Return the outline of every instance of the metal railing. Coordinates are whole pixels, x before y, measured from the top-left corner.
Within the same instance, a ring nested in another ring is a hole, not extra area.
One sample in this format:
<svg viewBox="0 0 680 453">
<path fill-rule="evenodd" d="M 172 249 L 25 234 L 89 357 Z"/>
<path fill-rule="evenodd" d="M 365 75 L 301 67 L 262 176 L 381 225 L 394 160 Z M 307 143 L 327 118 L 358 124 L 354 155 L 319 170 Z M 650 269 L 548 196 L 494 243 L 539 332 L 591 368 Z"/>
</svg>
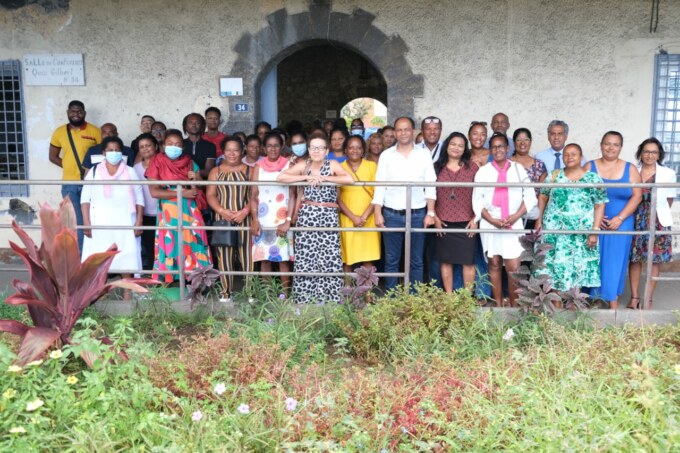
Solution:
<svg viewBox="0 0 680 453">
<path fill-rule="evenodd" d="M 524 182 L 520 183 L 412 182 L 357 181 L 352 186 L 377 186 L 406 188 L 421 187 L 509 187 L 532 188 L 650 188 L 650 215 L 649 228 L 645 230 L 619 231 L 597 230 L 541 230 L 546 234 L 648 235 L 645 287 L 643 305 L 645 309 L 649 308 L 652 281 L 680 281 L 680 277 L 653 277 L 652 272 L 655 234 L 657 189 L 680 189 L 680 183 L 571 183 L 567 186 L 561 183 L 542 183 Z M 498 229 L 434 228 L 412 227 L 412 216 L 411 197 L 407 196 L 405 202 L 405 227 L 316 227 L 312 228 L 298 227 L 290 227 L 291 232 L 313 231 L 404 232 L 404 272 L 390 273 L 375 273 L 380 277 L 403 277 L 404 287 L 410 284 L 410 255 L 411 233 L 420 233 L 433 234 L 444 232 L 487 233 L 492 230 L 494 234 L 508 234 L 527 233 L 531 231 L 526 229 Z M 109 273 L 122 274 L 148 274 L 161 275 L 174 274 L 178 275 L 180 298 L 184 299 L 185 289 L 186 271 L 183 266 L 179 266 L 178 270 L 168 271 L 137 269 L 114 270 Z M 161 181 L 162 186 L 176 186 L 179 219 L 183 217 L 182 203 L 183 199 L 182 191 L 185 186 L 199 186 L 222 185 L 224 181 Z M 18 180 L 2 182 L 10 185 L 59 186 L 63 184 L 78 185 L 102 185 L 102 181 Z M 136 230 L 175 230 L 180 239 L 185 228 L 182 221 L 176 227 L 144 226 L 78 226 L 77 229 Z M 301 274 L 293 272 L 228 271 L 220 271 L 220 275 L 247 276 L 293 276 Z M 269 186 L 274 185 L 305 186 L 307 183 L 273 183 L 269 181 L 230 181 L 228 185 L 241 186 Z M 159 185 L 159 181 L 147 180 L 138 180 L 132 184 L 128 181 L 106 181 L 106 185 Z M 219 227 L 205 225 L 199 227 L 191 226 L 192 230 L 248 230 L 246 226 Z M 304 273 L 305 276 L 320 277 L 353 275 L 343 272 Z M 185 258 L 183 247 L 179 246 L 177 262 L 182 264 Z M 22 225 L 23 230 L 40 229 L 40 225 Z M 680 230 L 663 231 L 663 235 L 679 235 Z M 6 271 L 25 272 L 26 268 L 5 268 Z M 0 228 L 6 229 L 11 228 L 11 224 L 0 224 Z M 275 227 L 267 228 L 261 227 L 265 231 L 276 231 Z M 322 185 L 335 185 L 328 182 Z"/>
</svg>

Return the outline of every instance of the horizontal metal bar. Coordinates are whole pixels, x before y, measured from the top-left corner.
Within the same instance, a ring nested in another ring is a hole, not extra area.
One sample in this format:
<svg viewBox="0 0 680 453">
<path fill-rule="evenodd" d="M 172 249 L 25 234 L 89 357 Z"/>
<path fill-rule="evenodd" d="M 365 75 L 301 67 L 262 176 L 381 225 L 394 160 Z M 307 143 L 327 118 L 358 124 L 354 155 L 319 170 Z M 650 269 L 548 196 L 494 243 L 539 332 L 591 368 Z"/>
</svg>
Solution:
<svg viewBox="0 0 680 453">
<path fill-rule="evenodd" d="M 492 182 L 425 182 L 403 181 L 355 181 L 354 183 L 341 186 L 368 186 L 391 187 L 521 187 L 550 188 L 554 187 L 567 188 L 605 188 L 609 187 L 616 188 L 680 188 L 680 183 L 571 183 L 567 184 L 561 183 L 508 182 L 504 183 Z M 99 180 L 77 180 L 73 181 L 57 180 L 8 180 L 1 183 L 5 185 L 53 185 L 57 186 L 66 185 L 116 185 L 193 186 L 211 186 L 224 185 L 225 181 L 190 181 L 128 180 L 114 180 L 103 182 Z M 308 182 L 299 182 L 291 183 L 264 181 L 229 181 L 228 185 L 241 186 L 269 186 L 274 185 L 297 186 L 308 186 Z M 324 182 L 320 185 L 339 186 L 338 184 Z"/>
</svg>

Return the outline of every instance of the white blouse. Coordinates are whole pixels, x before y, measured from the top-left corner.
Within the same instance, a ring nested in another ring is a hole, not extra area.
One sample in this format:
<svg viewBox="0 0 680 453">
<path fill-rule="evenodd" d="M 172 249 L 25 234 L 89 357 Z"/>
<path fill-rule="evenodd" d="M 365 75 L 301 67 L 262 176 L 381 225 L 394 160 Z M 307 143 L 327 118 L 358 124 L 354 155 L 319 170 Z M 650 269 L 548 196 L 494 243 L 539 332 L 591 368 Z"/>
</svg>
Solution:
<svg viewBox="0 0 680 453">
<path fill-rule="evenodd" d="M 493 218 L 501 218 L 500 208 L 492 204 L 495 187 L 475 187 L 473 191 L 473 209 L 475 213 L 475 220 L 478 221 L 482 218 L 482 210 L 486 209 Z M 526 187 L 510 187 L 508 192 L 509 202 L 509 210 L 510 214 L 514 214 L 520 207 L 523 202 L 528 212 L 537 205 L 537 200 L 535 192 L 531 186 L 527 185 Z M 475 177 L 475 182 L 490 182 L 494 183 L 497 181 L 499 172 L 493 167 L 492 163 L 487 163 L 479 169 Z M 530 181 L 525 169 L 520 165 L 508 160 L 511 163 L 507 173 L 507 182 L 512 183 Z M 522 229 L 522 218 L 520 217 L 513 226 L 513 229 L 518 228 Z"/>
</svg>

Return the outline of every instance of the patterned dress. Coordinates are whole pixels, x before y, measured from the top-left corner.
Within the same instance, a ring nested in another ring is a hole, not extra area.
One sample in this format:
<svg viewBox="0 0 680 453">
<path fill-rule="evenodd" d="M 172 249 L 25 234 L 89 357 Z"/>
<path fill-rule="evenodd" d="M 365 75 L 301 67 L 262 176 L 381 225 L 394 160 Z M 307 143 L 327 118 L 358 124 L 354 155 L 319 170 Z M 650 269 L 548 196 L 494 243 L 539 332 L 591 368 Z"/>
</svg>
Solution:
<svg viewBox="0 0 680 453">
<path fill-rule="evenodd" d="M 634 220 L 635 230 L 646 231 L 649 225 L 651 205 L 651 192 L 647 187 L 642 190 L 642 200 L 636 211 Z M 656 234 L 655 238 L 653 254 L 653 263 L 657 264 L 669 262 L 672 257 L 672 235 Z M 630 261 L 636 263 L 646 262 L 647 259 L 648 235 L 634 235 L 630 255 Z M 662 227 L 657 217 L 656 222 L 656 231 L 670 231 L 672 227 Z M 657 175 L 653 175 L 646 183 L 654 183 Z"/>
<path fill-rule="evenodd" d="M 304 276 L 305 273 L 316 272 L 342 272 L 342 264 L 339 232 L 315 231 L 296 232 L 294 270 L 297 275 L 293 278 L 293 293 L 296 302 L 300 304 L 313 303 L 340 302 L 340 290 L 343 284 L 343 277 L 326 277 Z M 338 209 L 333 207 L 315 206 L 303 202 L 299 210 L 297 227 L 338 227 Z M 315 203 L 336 203 L 337 197 L 337 188 L 333 186 L 304 186 L 304 199 Z M 325 160 L 319 174 L 327 176 L 331 175 L 329 160 Z"/>
<path fill-rule="evenodd" d="M 553 246 L 546 256 L 546 270 L 541 270 L 536 273 L 545 273 L 553 278 L 553 287 L 558 290 L 568 290 L 574 287 L 600 287 L 600 256 L 598 247 L 589 248 L 587 244 L 588 235 L 545 234 L 543 241 Z M 594 219 L 594 205 L 608 202 L 605 188 L 542 188 L 540 193 L 550 197 L 543 216 L 543 228 L 553 230 L 591 230 Z M 585 183 L 601 183 L 602 179 L 596 173 L 588 172 L 578 181 L 571 181 L 561 169 L 554 182 L 567 185 L 572 182 Z"/>
<path fill-rule="evenodd" d="M 248 181 L 253 169 L 248 167 L 246 171 L 220 172 L 217 179 L 225 183 L 216 186 L 218 200 L 222 208 L 233 211 L 242 210 L 248 203 L 249 187 L 244 185 L 232 185 L 231 182 L 240 181 Z M 241 247 L 227 247 L 215 246 L 216 260 L 220 271 L 234 271 L 237 258 L 243 271 L 253 271 L 253 263 L 251 255 L 251 235 L 249 230 L 239 231 Z M 230 295 L 234 286 L 234 275 L 220 275 L 222 286 L 222 296 L 226 298 Z M 240 226 L 250 227 L 250 216 L 246 216 Z M 223 220 L 219 214 L 215 212 L 216 220 Z"/>
<path fill-rule="evenodd" d="M 288 186 L 275 183 L 278 176 L 286 167 L 278 171 L 267 171 L 260 166 L 259 171 L 259 181 L 271 181 L 272 185 L 263 185 L 259 187 L 258 217 L 262 230 L 260 235 L 253 238 L 252 256 L 254 261 L 270 261 L 274 262 L 291 261 L 293 256 L 293 234 L 289 231 L 286 237 L 279 237 L 276 230 L 267 228 L 275 228 L 284 223 L 288 215 L 289 190 Z"/>
<path fill-rule="evenodd" d="M 182 198 L 182 216 L 183 232 L 182 239 L 178 238 L 176 228 L 180 221 L 177 199 L 159 200 L 159 209 L 157 223 L 158 227 L 172 227 L 173 229 L 165 230 L 161 229 L 157 230 L 155 243 L 156 257 L 154 264 L 154 270 L 164 271 L 178 270 L 181 263 L 178 262 L 179 254 L 179 248 L 182 247 L 184 256 L 184 270 L 188 272 L 212 264 L 205 230 L 197 230 L 193 227 L 200 227 L 205 225 L 201 211 L 197 208 L 195 199 Z M 179 279 L 178 275 L 166 274 L 162 275 L 155 275 L 152 277 L 168 283 Z M 194 163 L 194 171 L 198 172 L 198 166 Z M 169 189 L 175 189 L 172 185 Z"/>
</svg>

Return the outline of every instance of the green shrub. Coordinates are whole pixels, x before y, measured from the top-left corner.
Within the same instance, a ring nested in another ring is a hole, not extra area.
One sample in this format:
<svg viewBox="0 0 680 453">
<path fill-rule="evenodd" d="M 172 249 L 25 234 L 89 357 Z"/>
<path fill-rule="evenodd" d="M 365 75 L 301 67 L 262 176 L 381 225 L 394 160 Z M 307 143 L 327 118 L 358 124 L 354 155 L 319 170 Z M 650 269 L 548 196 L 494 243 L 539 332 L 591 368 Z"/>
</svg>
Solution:
<svg viewBox="0 0 680 453">
<path fill-rule="evenodd" d="M 468 291 L 462 290 L 448 294 L 435 286 L 423 284 L 416 284 L 414 293 L 410 293 L 402 288 L 398 288 L 364 309 L 357 309 L 347 303 L 336 310 L 335 321 L 340 329 L 349 340 L 353 353 L 362 358 L 392 361 L 405 356 L 416 356 L 420 354 L 434 353 L 441 346 L 449 348 L 452 339 L 468 329 L 475 319 L 476 301 Z"/>
</svg>

